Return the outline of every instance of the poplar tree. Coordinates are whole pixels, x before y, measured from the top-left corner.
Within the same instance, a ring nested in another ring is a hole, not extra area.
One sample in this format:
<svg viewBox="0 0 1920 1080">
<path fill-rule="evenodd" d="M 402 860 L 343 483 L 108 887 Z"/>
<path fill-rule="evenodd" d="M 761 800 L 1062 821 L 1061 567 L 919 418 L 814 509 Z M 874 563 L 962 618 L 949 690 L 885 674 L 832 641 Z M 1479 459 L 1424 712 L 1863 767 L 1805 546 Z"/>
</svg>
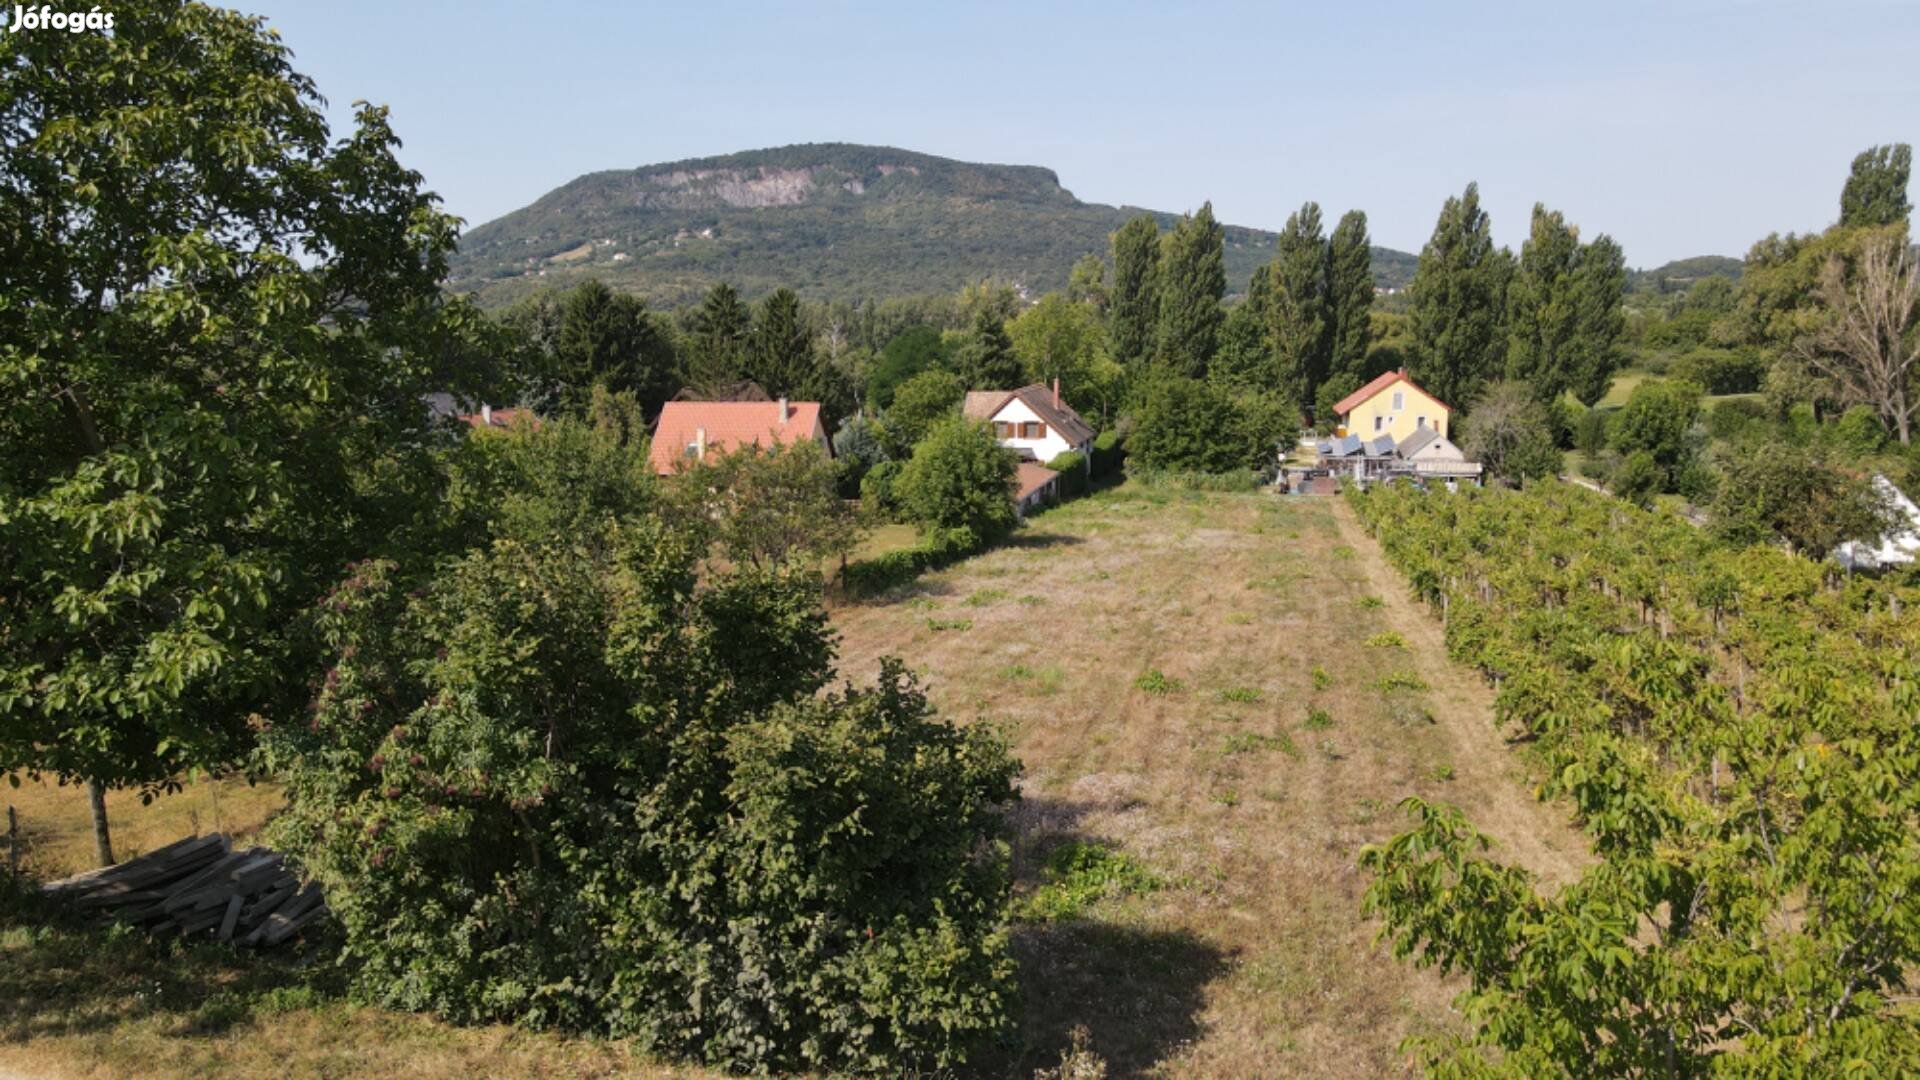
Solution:
<svg viewBox="0 0 1920 1080">
<path fill-rule="evenodd" d="M 1216 350 L 1224 314 L 1220 305 L 1225 293 L 1224 230 L 1215 218 L 1208 201 L 1194 214 L 1184 216 L 1162 242 L 1162 273 L 1156 360 L 1169 370 L 1190 377 L 1203 377 Z"/>
<path fill-rule="evenodd" d="M 1585 246 L 1578 241 L 1578 228 L 1567 223 L 1562 214 L 1536 203 L 1529 233 L 1507 292 L 1506 378 L 1527 383 L 1540 401 L 1548 404 L 1570 391 L 1589 406 L 1603 397 L 1623 355 L 1617 343 L 1626 321 L 1621 305 L 1626 283 L 1624 256 L 1618 245 L 1604 234 Z"/>
<path fill-rule="evenodd" d="M 1870 148 L 1856 156 L 1841 198 L 1840 225 L 1847 227 L 1875 227 L 1905 223 L 1912 209 L 1907 194 L 1911 173 L 1912 150 L 1909 144 L 1899 143 Z"/>
<path fill-rule="evenodd" d="M 1352 209 L 1342 216 L 1329 241 L 1328 266 L 1328 287 L 1330 338 L 1328 376 L 1343 375 L 1358 381 L 1363 377 L 1366 357 L 1372 341 L 1371 315 L 1374 295 L 1374 282 L 1371 264 L 1371 246 L 1366 213 Z"/>
<path fill-rule="evenodd" d="M 1151 215 L 1141 215 L 1131 220 L 1112 237 L 1114 279 L 1110 294 L 1109 327 L 1112 357 L 1131 373 L 1151 356 L 1159 315 L 1160 241 L 1158 226 Z"/>
<path fill-rule="evenodd" d="M 1410 317 L 1413 339 L 1411 373 L 1436 397 L 1455 409 L 1465 409 L 1490 376 L 1501 367 L 1504 350 L 1503 307 L 1507 282 L 1511 274 L 1511 255 L 1493 245 L 1488 216 L 1480 207 L 1477 184 L 1470 182 L 1462 196 L 1447 198 L 1431 238 L 1423 249 L 1411 288 L 1412 302 Z"/>
<path fill-rule="evenodd" d="M 1321 210 L 1316 203 L 1308 202 L 1290 216 L 1280 234 L 1272 272 L 1271 322 L 1282 390 L 1298 401 L 1311 402 L 1318 385 L 1327 376 L 1329 347 L 1328 248 L 1323 234 Z"/>
</svg>

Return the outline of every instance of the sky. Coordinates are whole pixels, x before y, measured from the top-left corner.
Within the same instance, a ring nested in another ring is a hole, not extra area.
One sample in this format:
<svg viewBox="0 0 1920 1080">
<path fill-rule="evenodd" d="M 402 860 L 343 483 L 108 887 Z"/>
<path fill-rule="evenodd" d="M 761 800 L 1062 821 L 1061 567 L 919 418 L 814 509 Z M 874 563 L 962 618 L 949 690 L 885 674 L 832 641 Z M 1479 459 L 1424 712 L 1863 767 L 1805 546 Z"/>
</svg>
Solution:
<svg viewBox="0 0 1920 1080">
<path fill-rule="evenodd" d="M 1611 233 L 1638 268 L 1698 254 L 1740 255 L 1768 232 L 1817 230 L 1833 222 L 1851 157 L 1872 144 L 1920 139 L 1920 3 L 1779 3 L 1768 0 L 1498 4 L 1339 3 L 1285 4 L 816 3 L 812 4 L 223 0 L 268 18 L 325 96 L 340 131 L 357 99 L 390 105 L 404 160 L 470 225 L 495 219 L 583 173 L 805 142 L 879 143 L 963 160 L 1048 166 L 1082 200 L 1182 212 L 1210 199 L 1224 222 L 1276 230 L 1303 201 L 1318 201 L 1329 222 L 1351 207 L 1366 210 L 1375 244 L 1418 252 L 1445 198 L 1477 180 L 1498 241 L 1518 248 L 1536 201 L 1563 212 L 1588 236 Z"/>
</svg>

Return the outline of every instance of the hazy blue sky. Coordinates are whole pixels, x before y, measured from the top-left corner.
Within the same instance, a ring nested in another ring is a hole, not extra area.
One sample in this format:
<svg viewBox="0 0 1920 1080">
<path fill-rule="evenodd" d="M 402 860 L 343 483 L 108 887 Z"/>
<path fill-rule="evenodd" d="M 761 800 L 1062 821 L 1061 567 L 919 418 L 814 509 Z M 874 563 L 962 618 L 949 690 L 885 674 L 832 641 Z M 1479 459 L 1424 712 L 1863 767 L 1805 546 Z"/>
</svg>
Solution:
<svg viewBox="0 0 1920 1080">
<path fill-rule="evenodd" d="M 341 118 L 359 97 L 391 105 L 406 159 L 458 214 L 477 224 L 516 208 L 581 173 L 792 143 L 842 141 L 893 145 L 967 160 L 1046 165 L 1081 199 L 1180 211 L 1210 198 L 1226 222 L 1276 229 L 1302 200 L 1318 200 L 1331 219 L 1352 206 L 1368 211 L 1376 243 L 1417 252 L 1445 196 L 1478 179 L 1499 240 L 1517 247 L 1536 199 L 1620 240 L 1634 266 L 1702 253 L 1738 255 L 1765 232 L 1821 228 L 1832 221 L 1851 155 L 1875 142 L 1920 141 L 1920 10 L 1910 3 L 1787 3 L 1698 0 L 1513 5 L 1358 3 L 1207 5 L 917 3 L 789 5 L 288 0 L 227 0 L 269 16 Z"/>
</svg>

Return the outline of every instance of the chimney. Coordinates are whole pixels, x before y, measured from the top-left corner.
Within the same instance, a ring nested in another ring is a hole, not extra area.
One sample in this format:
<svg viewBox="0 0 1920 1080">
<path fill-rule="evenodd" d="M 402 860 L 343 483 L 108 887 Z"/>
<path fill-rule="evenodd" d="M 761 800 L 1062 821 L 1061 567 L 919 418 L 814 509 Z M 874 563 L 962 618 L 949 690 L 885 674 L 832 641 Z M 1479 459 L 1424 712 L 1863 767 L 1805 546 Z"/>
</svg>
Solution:
<svg viewBox="0 0 1920 1080">
<path fill-rule="evenodd" d="M 492 411 L 490 405 L 483 403 L 481 411 L 483 426 L 492 426 Z"/>
<path fill-rule="evenodd" d="M 779 415 L 779 422 L 783 427 L 789 418 L 788 400 L 784 395 L 778 399 Z"/>
<path fill-rule="evenodd" d="M 1052 382 L 1052 404 L 1055 409 L 1060 408 L 1060 379 L 1056 376 Z"/>
<path fill-rule="evenodd" d="M 703 460 L 707 446 L 707 432 L 703 426 L 696 428 L 695 438 L 696 460 Z"/>
</svg>

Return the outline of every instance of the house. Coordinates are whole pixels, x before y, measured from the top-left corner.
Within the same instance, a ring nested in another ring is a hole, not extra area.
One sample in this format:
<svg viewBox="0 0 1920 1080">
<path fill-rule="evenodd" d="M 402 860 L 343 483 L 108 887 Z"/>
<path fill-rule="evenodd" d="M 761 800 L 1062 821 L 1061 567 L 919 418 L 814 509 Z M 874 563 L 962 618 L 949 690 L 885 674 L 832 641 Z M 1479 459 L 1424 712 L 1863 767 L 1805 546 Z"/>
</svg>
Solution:
<svg viewBox="0 0 1920 1080">
<path fill-rule="evenodd" d="M 1912 564 L 1920 555 L 1920 508 L 1883 475 L 1873 474 L 1872 483 L 1877 495 L 1892 515 L 1892 524 L 1888 532 L 1872 543 L 1853 541 L 1844 542 L 1834 551 L 1833 557 L 1848 570 L 1879 570 Z"/>
<path fill-rule="evenodd" d="M 667 401 L 654 428 L 648 463 L 655 473 L 667 476 L 714 453 L 723 453 L 747 446 L 773 447 L 812 440 L 831 456 L 831 449 L 818 402 L 790 402 L 783 397 L 777 401 Z"/>
<path fill-rule="evenodd" d="M 1016 477 L 1017 485 L 1014 499 L 1017 512 L 1023 517 L 1032 510 L 1055 501 L 1059 498 L 1058 472 L 1036 462 L 1023 460 L 1018 464 Z"/>
<path fill-rule="evenodd" d="M 460 422 L 475 430 L 492 429 L 511 429 L 524 420 L 535 428 L 540 426 L 540 418 L 529 410 L 518 408 L 497 409 L 483 402 L 477 402 L 446 392 L 424 394 L 423 401 L 431 416 L 437 420 L 448 420 Z"/>
<path fill-rule="evenodd" d="M 1462 451 L 1437 429 L 1429 427 L 1420 429 L 1397 445 L 1396 452 L 1401 459 L 1409 461 L 1465 461 Z"/>
<path fill-rule="evenodd" d="M 1417 428 L 1410 437 L 1397 443 L 1392 436 L 1384 434 L 1367 440 L 1354 433 L 1304 444 L 1315 451 L 1312 464 L 1284 466 L 1281 474 L 1288 490 L 1304 493 L 1329 493 L 1331 486 L 1344 482 L 1363 486 L 1373 482 L 1405 480 L 1421 483 L 1441 482 L 1452 491 L 1462 479 L 1478 485 L 1484 466 L 1466 460 L 1460 449 L 1432 427 Z"/>
<path fill-rule="evenodd" d="M 1404 368 L 1382 374 L 1336 404 L 1333 411 L 1342 418 L 1342 434 L 1353 434 L 1369 438 L 1387 434 L 1397 443 L 1411 437 L 1423 428 L 1433 428 L 1442 436 L 1447 436 L 1450 408 L 1412 382 Z"/>
<path fill-rule="evenodd" d="M 1009 391 L 969 391 L 962 405 L 963 414 L 970 419 L 991 423 L 997 440 L 1001 445 L 1018 452 L 1023 460 L 1045 463 L 1069 451 L 1077 451 L 1087 458 L 1089 468 L 1095 432 L 1073 409 L 1062 401 L 1057 378 L 1050 389 L 1037 383 Z"/>
</svg>

